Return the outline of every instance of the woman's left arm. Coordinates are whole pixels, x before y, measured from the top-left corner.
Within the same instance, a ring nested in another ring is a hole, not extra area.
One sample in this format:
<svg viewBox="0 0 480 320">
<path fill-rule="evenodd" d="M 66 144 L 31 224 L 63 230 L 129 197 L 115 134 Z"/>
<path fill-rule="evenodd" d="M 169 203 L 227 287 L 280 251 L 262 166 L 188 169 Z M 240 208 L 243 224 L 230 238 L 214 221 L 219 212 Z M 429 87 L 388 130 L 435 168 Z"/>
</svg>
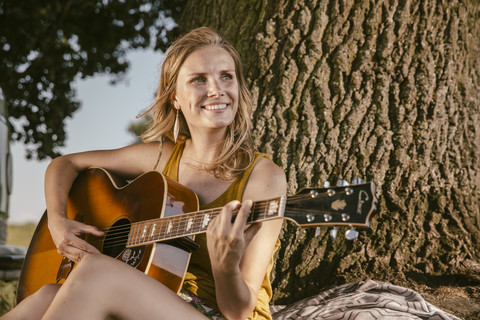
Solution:
<svg viewBox="0 0 480 320">
<path fill-rule="evenodd" d="M 216 297 L 218 306 L 223 315 L 230 319 L 246 319 L 254 309 L 262 282 L 267 271 L 283 220 L 279 219 L 250 224 L 246 224 L 252 203 L 252 201 L 265 200 L 285 195 L 287 185 L 285 175 L 282 169 L 269 160 L 263 158 L 258 161 L 249 178 L 243 194 L 242 205 L 237 201 L 231 202 L 224 207 L 221 214 L 209 226 L 207 234 L 207 243 L 215 281 Z M 239 208 L 239 212 L 234 223 L 231 222 L 232 211 Z"/>
</svg>

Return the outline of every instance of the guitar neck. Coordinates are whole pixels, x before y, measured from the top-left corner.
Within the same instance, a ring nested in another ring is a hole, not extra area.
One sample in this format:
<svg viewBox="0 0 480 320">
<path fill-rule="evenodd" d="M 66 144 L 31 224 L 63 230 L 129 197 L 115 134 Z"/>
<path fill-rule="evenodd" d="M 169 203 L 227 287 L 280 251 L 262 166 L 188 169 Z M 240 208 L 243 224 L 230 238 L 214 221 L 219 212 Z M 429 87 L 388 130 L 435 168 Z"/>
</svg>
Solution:
<svg viewBox="0 0 480 320">
<path fill-rule="evenodd" d="M 132 223 L 127 243 L 127 247 L 136 246 L 188 236 L 194 235 L 206 232 L 209 224 L 216 216 L 220 214 L 222 208 L 214 208 L 173 216 Z M 247 220 L 247 223 L 259 222 L 283 217 L 285 210 L 287 196 L 283 196 L 278 198 L 262 201 L 254 202 L 252 206 L 251 212 Z M 233 211 L 233 219 L 235 219 L 238 210 Z"/>
</svg>

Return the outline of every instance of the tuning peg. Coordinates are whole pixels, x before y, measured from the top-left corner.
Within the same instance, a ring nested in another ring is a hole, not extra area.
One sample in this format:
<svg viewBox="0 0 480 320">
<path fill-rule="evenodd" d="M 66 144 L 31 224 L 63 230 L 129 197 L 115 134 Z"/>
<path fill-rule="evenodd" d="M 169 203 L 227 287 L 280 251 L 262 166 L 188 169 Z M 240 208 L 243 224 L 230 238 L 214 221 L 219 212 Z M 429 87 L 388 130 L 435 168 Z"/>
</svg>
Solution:
<svg viewBox="0 0 480 320">
<path fill-rule="evenodd" d="M 330 186 L 330 182 L 329 181 L 325 181 L 323 184 L 324 189 L 325 188 L 329 188 Z"/>
<path fill-rule="evenodd" d="M 345 235 L 346 239 L 351 240 L 353 240 L 357 238 L 359 234 L 359 232 L 355 230 L 355 229 L 353 226 L 352 228 L 346 231 Z"/>
<path fill-rule="evenodd" d="M 352 182 L 353 185 L 356 185 L 365 183 L 365 180 L 361 178 L 357 178 L 359 177 L 355 178 L 354 178 Z"/>
<path fill-rule="evenodd" d="M 319 195 L 317 191 L 315 190 L 311 190 L 309 193 L 312 198 L 315 198 Z"/>
<path fill-rule="evenodd" d="M 330 237 L 333 239 L 331 240 L 336 240 L 338 231 L 338 227 L 334 227 L 334 228 L 330 230 Z"/>
<path fill-rule="evenodd" d="M 345 180 L 340 179 L 340 180 L 337 181 L 336 185 L 339 186 L 349 186 L 349 183 Z"/>
<path fill-rule="evenodd" d="M 331 197 L 335 195 L 336 193 L 337 192 L 333 189 L 329 188 L 328 190 L 327 188 L 327 195 Z"/>
<path fill-rule="evenodd" d="M 321 229 L 322 228 L 318 226 L 317 228 L 316 226 L 315 235 L 315 239 L 317 239 L 317 241 L 320 237 Z"/>
</svg>

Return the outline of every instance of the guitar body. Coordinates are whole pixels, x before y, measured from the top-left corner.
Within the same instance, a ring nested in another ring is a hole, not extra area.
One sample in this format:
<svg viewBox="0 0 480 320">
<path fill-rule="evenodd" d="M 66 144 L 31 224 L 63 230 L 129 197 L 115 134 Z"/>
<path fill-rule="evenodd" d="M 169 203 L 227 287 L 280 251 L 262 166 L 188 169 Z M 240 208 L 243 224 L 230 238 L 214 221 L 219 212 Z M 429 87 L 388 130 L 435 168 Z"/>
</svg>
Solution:
<svg viewBox="0 0 480 320">
<path fill-rule="evenodd" d="M 85 235 L 84 239 L 105 254 L 127 263 L 161 282 L 175 292 L 180 290 L 189 260 L 191 250 L 195 248 L 190 238 L 182 238 L 165 243 L 153 242 L 136 246 L 127 246 L 128 233 L 136 232 L 134 223 L 152 219 L 168 217 L 198 210 L 198 199 L 194 192 L 157 172 L 151 171 L 140 176 L 128 184 L 119 180 L 101 168 L 92 168 L 81 173 L 75 181 L 69 194 L 67 214 L 69 218 L 94 226 L 106 233 L 101 237 Z M 26 255 L 19 281 L 17 293 L 17 303 L 47 284 L 54 283 L 63 283 L 75 265 L 59 254 L 49 233 L 47 213 L 44 213 L 36 229 Z M 147 235 L 139 234 L 143 240 Z"/>
</svg>

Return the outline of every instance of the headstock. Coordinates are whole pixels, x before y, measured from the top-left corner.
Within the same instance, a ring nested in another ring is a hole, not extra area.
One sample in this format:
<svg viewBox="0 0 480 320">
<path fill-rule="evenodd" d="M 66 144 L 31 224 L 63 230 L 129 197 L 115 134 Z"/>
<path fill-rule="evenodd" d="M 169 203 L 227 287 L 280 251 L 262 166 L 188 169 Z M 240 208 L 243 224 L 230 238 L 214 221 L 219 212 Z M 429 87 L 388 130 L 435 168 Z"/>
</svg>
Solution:
<svg viewBox="0 0 480 320">
<path fill-rule="evenodd" d="M 324 226 L 333 227 L 329 234 L 335 239 L 338 227 L 345 226 L 352 228 L 346 232 L 347 239 L 354 239 L 358 236 L 357 227 L 369 228 L 369 217 L 376 208 L 375 186 L 373 182 L 366 183 L 359 179 L 354 179 L 355 184 L 349 185 L 345 180 L 339 180 L 336 187 L 330 187 L 328 183 L 324 183 L 324 187 L 320 188 L 312 188 L 308 187 L 301 190 L 296 194 L 287 199 L 284 216 L 286 218 L 293 221 L 301 227 L 317 227 L 317 237 L 319 234 L 319 227 Z"/>
</svg>

